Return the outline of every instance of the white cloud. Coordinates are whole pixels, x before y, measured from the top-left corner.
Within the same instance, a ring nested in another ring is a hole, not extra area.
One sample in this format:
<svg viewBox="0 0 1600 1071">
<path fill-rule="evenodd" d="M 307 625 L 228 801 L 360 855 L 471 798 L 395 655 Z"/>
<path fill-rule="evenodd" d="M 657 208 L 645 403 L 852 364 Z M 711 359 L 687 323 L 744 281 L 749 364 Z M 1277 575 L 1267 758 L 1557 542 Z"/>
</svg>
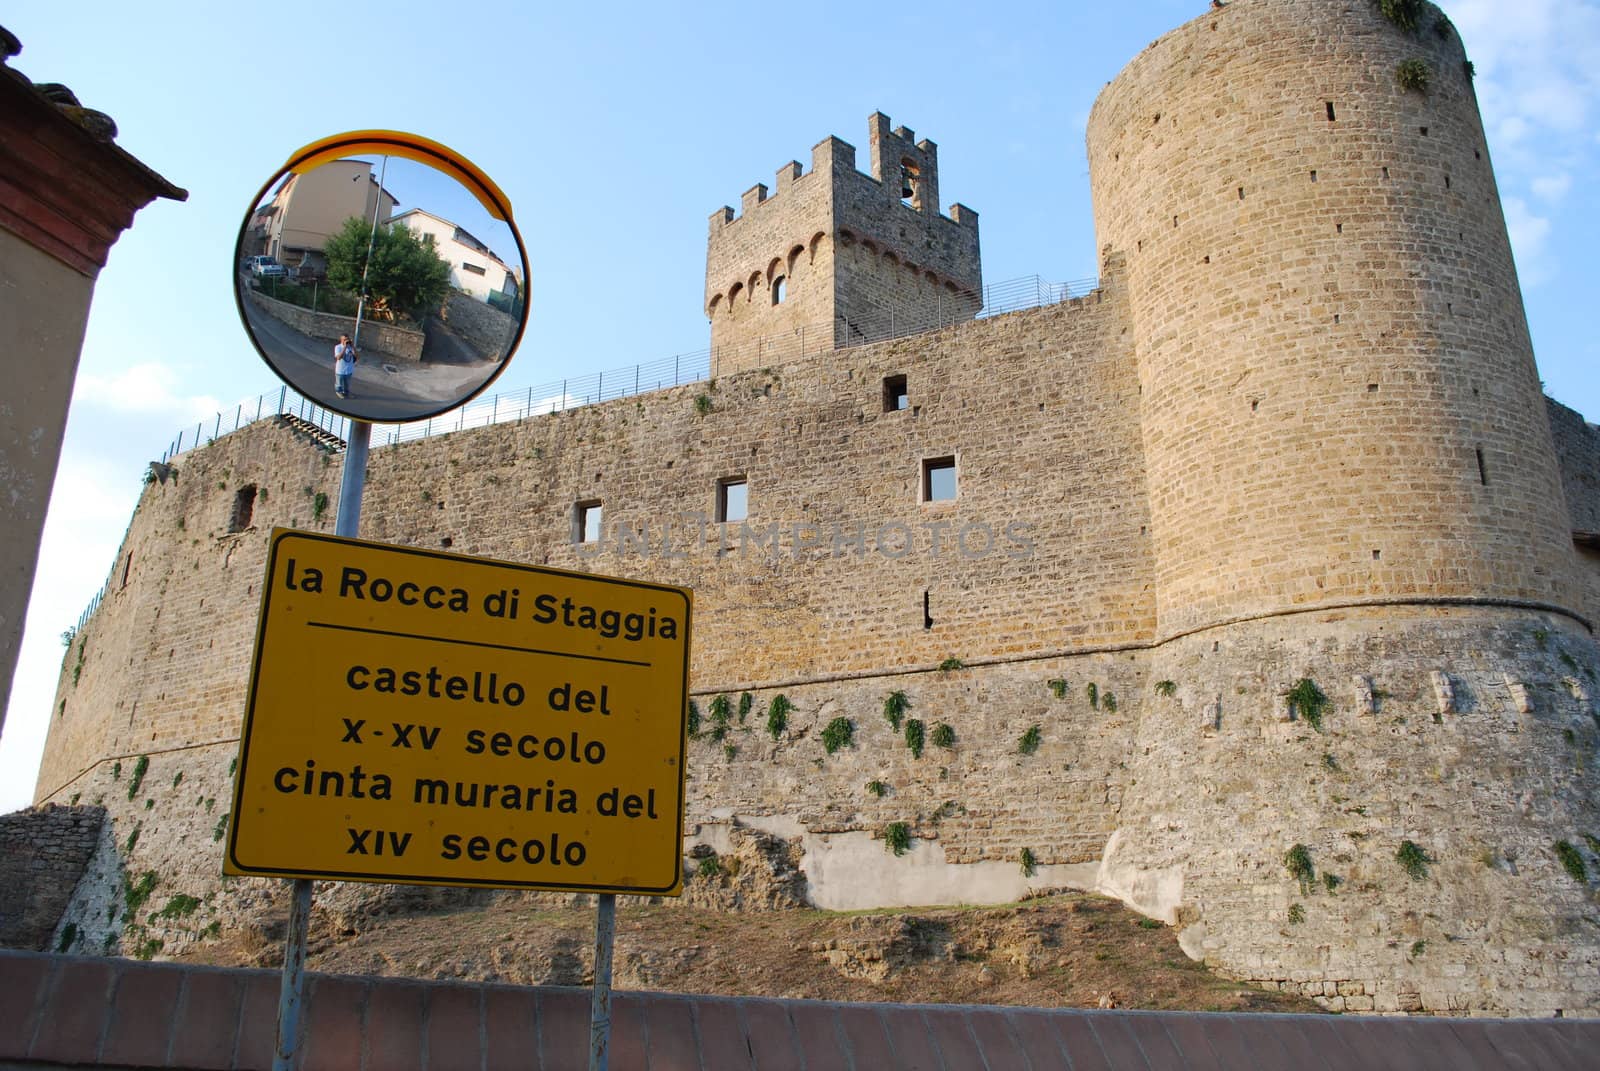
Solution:
<svg viewBox="0 0 1600 1071">
<path fill-rule="evenodd" d="M 1532 180 L 1531 187 L 1534 194 L 1544 200 L 1551 201 L 1557 201 L 1564 197 L 1571 187 L 1572 181 L 1570 174 L 1562 173 L 1538 177 Z"/>
<path fill-rule="evenodd" d="M 1592 0 L 1522 0 L 1512 9 L 1497 0 L 1456 0 L 1448 9 L 1477 72 L 1476 91 L 1497 172 L 1507 224 L 1524 286 L 1535 285 L 1556 275 L 1561 248 L 1572 246 L 1560 237 L 1581 228 L 1580 207 L 1567 200 L 1573 176 L 1595 171 L 1598 140 L 1590 135 L 1600 115 L 1600 4 Z"/>
<path fill-rule="evenodd" d="M 200 420 L 224 410 L 224 403 L 212 396 L 203 394 L 187 395 L 179 393 L 179 375 L 168 366 L 154 362 L 139 363 L 109 377 L 86 373 L 78 377 L 74 393 L 74 403 L 98 406 L 122 413 L 163 414 L 180 421 Z"/>
</svg>

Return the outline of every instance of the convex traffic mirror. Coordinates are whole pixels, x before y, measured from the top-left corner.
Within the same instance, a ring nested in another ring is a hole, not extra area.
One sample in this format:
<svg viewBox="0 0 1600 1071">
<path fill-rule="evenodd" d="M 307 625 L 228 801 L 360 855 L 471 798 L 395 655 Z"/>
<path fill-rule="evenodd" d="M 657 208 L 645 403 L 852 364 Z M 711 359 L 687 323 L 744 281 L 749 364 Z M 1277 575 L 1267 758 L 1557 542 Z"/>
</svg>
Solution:
<svg viewBox="0 0 1600 1071">
<path fill-rule="evenodd" d="M 239 314 L 255 347 L 281 380 L 317 404 L 357 420 L 400 423 L 438 415 L 478 395 L 503 371 L 523 333 L 528 311 L 527 255 L 504 194 L 470 162 L 435 142 L 394 131 L 362 131 L 332 137 L 303 148 L 262 186 L 241 224 L 232 267 Z"/>
</svg>

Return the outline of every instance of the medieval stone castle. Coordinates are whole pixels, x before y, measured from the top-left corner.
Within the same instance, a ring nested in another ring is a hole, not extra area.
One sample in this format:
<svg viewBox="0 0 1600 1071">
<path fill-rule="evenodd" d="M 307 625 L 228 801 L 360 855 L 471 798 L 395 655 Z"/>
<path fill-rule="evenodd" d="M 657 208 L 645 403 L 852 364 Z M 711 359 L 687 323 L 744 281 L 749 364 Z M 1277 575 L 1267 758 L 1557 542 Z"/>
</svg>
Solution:
<svg viewBox="0 0 1600 1071">
<path fill-rule="evenodd" d="M 1600 431 L 1542 395 L 1466 56 L 1449 22 L 1429 4 L 1396 21 L 1372 0 L 1231 0 L 1151 44 L 1100 94 L 1087 130 L 1102 283 L 1086 298 L 980 319 L 977 215 L 959 204 L 940 214 L 936 146 L 872 116 L 870 177 L 837 138 L 711 217 L 705 301 L 716 357 L 714 380 L 373 451 L 362 527 L 365 538 L 692 586 L 697 600 L 692 685 L 705 721 L 690 747 L 688 837 L 718 852 L 749 826 L 792 841 L 813 903 L 827 907 L 1010 900 L 1042 887 L 1097 888 L 1176 928 L 1186 951 L 1240 978 L 1295 989 L 1347 1010 L 1600 1015 L 1600 717 L 1600 484 Z M 56 939 L 91 950 L 173 949 L 272 900 L 274 884 L 217 875 L 269 528 L 331 529 L 338 453 L 281 421 L 262 421 L 153 471 L 98 609 L 67 650 L 37 800 L 104 804 L 111 818 Z M 786 729 L 767 733 L 764 715 L 779 694 L 792 705 Z M 842 716 L 854 739 L 830 754 L 821 729 Z M 178 893 L 203 901 L 193 912 L 151 917 Z M 903 822 L 910 849 L 886 852 L 885 831 Z M 886 341 L 881 322 L 931 329 Z"/>
</svg>

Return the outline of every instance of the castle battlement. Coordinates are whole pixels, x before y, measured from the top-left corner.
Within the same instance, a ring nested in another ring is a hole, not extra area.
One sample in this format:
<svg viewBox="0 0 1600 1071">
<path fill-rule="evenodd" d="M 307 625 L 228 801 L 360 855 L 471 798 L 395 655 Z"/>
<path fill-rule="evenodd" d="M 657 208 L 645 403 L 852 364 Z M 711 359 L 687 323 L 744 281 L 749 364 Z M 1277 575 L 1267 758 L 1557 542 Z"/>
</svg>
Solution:
<svg viewBox="0 0 1600 1071">
<path fill-rule="evenodd" d="M 879 111 L 868 118 L 872 174 L 857 170 L 855 146 L 834 136 L 814 145 L 810 172 L 794 160 L 778 170 L 775 192 L 759 182 L 744 192 L 738 212 L 726 205 L 709 218 L 705 310 L 711 322 L 714 365 L 723 371 L 746 367 L 744 355 L 758 352 L 757 339 L 831 322 L 835 344 L 848 344 L 868 335 L 862 325 L 869 319 L 898 317 L 907 322 L 954 323 L 971 318 L 982 305 L 977 213 L 961 204 L 952 205 L 950 217 L 939 214 L 937 145 L 904 127 L 891 128 L 889 118 Z"/>
</svg>

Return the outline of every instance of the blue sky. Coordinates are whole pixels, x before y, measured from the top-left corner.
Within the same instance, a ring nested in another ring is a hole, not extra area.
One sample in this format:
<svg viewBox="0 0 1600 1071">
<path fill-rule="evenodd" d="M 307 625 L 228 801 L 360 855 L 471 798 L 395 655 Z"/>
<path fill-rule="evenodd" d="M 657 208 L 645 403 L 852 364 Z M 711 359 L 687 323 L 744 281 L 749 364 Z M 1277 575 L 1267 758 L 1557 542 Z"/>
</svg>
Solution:
<svg viewBox="0 0 1600 1071">
<path fill-rule="evenodd" d="M 529 252 L 532 320 L 519 355 L 494 389 L 510 390 L 704 348 L 709 334 L 701 309 L 707 216 L 794 158 L 809 165 L 811 145 L 834 133 L 866 153 L 866 117 L 876 109 L 940 144 L 941 207 L 959 200 L 980 212 L 984 278 L 1082 279 L 1097 271 L 1083 138 L 1087 114 L 1098 90 L 1152 39 L 1207 9 L 1206 0 L 1046 4 L 1006 11 L 930 2 L 895 12 L 852 5 L 527 4 L 457 9 L 413 2 L 246 6 L 163 2 L 145 5 L 21 0 L 2 19 L 25 47 L 11 64 L 37 81 L 61 81 L 120 125 L 119 144 L 190 192 L 189 202 L 150 205 L 115 247 L 98 283 L 0 755 L 0 812 L 29 802 L 62 649 L 59 639 L 103 580 L 139 492 L 142 472 L 179 431 L 278 385 L 246 340 L 229 293 L 231 252 L 240 221 L 257 189 L 295 148 L 332 133 L 370 127 L 410 130 L 452 146 L 486 170 L 509 196 Z M 1600 161 L 1600 3 L 1462 0 L 1444 4 L 1468 46 L 1542 375 L 1553 396 L 1600 420 L 1600 356 L 1591 273 L 1600 226 L 1585 187 Z"/>
</svg>

